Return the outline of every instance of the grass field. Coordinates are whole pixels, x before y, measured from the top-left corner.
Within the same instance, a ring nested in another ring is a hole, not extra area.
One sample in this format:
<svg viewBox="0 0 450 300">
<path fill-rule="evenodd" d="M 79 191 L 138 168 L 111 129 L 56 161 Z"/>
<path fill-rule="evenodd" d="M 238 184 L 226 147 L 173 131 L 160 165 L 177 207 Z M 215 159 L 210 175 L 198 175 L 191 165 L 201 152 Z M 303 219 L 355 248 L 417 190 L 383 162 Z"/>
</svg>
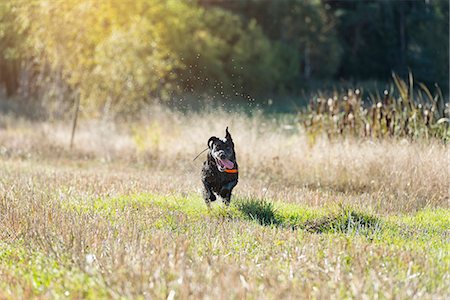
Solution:
<svg viewBox="0 0 450 300">
<path fill-rule="evenodd" d="M 227 113 L 227 123 L 212 121 L 218 117 L 214 112 L 187 116 L 165 111 L 153 111 L 140 121 L 131 123 L 114 123 L 107 121 L 81 121 L 73 150 L 68 149 L 70 126 L 57 122 L 33 123 L 6 117 L 0 120 L 0 299 L 59 298 L 226 299 L 326 299 L 345 298 L 448 299 L 450 295 L 450 179 L 448 146 L 434 140 L 412 141 L 397 139 L 337 140 L 317 139 L 313 145 L 291 117 L 271 119 L 267 117 Z M 200 170 L 203 157 L 193 161 L 211 135 L 223 136 L 227 124 L 236 144 L 240 171 L 240 179 L 229 209 L 217 202 L 209 212 L 200 196 Z"/>
</svg>

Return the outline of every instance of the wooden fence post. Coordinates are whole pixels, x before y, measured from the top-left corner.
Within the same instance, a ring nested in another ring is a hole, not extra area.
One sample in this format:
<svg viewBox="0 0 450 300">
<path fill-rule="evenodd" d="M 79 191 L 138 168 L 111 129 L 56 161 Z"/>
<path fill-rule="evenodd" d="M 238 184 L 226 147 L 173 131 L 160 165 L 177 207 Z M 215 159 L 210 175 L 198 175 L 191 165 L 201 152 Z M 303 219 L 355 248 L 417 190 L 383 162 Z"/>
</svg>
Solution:
<svg viewBox="0 0 450 300">
<path fill-rule="evenodd" d="M 71 134 L 70 145 L 70 149 L 74 148 L 73 147 L 74 138 L 76 129 L 77 121 L 79 112 L 80 102 L 80 97 L 78 96 L 76 100 L 75 106 L 75 110 L 73 120 L 72 130 Z"/>
</svg>

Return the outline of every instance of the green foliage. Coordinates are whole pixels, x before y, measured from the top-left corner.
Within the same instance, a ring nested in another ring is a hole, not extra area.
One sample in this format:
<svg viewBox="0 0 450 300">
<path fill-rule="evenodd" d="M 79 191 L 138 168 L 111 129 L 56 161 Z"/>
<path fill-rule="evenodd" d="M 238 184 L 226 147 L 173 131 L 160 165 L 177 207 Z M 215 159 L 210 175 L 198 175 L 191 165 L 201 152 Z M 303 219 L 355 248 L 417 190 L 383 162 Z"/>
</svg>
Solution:
<svg viewBox="0 0 450 300">
<path fill-rule="evenodd" d="M 121 109 L 125 107 L 130 110 L 136 110 L 143 101 L 151 95 L 167 98 L 167 92 L 173 89 L 173 82 L 175 77 L 173 70 L 180 66 L 180 61 L 176 54 L 166 51 L 161 45 L 161 35 L 155 31 L 149 21 L 144 19 L 137 22 L 122 30 L 116 30 L 95 48 L 95 66 L 92 73 L 86 75 L 91 78 L 84 85 L 88 100 Z"/>
<path fill-rule="evenodd" d="M 335 29 L 335 23 L 334 16 L 327 11 L 320 1 L 250 1 L 223 1 L 219 5 L 243 16 L 247 20 L 256 20 L 261 26 L 264 32 L 274 43 L 277 50 L 276 57 L 280 58 L 278 62 L 282 77 L 281 84 L 283 89 L 294 91 L 303 86 L 298 79 L 321 78 L 327 78 L 334 75 L 339 65 L 342 52 Z"/>
<path fill-rule="evenodd" d="M 280 38 L 288 41 L 291 46 L 298 50 L 300 57 L 300 69 L 302 77 L 306 79 L 313 78 L 327 78 L 333 76 L 336 72 L 340 62 L 342 51 L 336 33 L 334 29 L 335 21 L 332 15 L 327 13 L 326 10 L 319 1 L 287 1 L 282 4 L 285 11 L 280 21 L 283 31 Z"/>
<path fill-rule="evenodd" d="M 0 50 L 4 58 L 26 61 L 33 61 L 37 77 L 46 76 L 48 81 L 32 82 L 38 86 L 58 79 L 81 97 L 82 105 L 86 108 L 120 111 L 135 111 L 144 103 L 157 98 L 165 100 L 178 93 L 188 91 L 214 91 L 220 93 L 269 92 L 276 84 L 279 71 L 276 67 L 273 46 L 255 21 L 245 25 L 239 17 L 219 8 L 207 10 L 186 1 L 144 0 L 126 6 L 122 1 L 110 0 L 100 2 L 70 1 L 38 1 L 10 4 L 1 6 L 3 39 L 15 38 L 13 42 L 5 43 L 8 47 Z M 18 35 L 21 31 L 16 24 L 26 27 L 26 35 Z M 28 45 L 26 50 L 22 49 L 18 42 Z M 7 74 L 13 77 L 18 74 Z"/>
<path fill-rule="evenodd" d="M 15 93 L 19 86 L 19 80 L 20 62 L 24 54 L 25 48 L 27 22 L 17 22 L 18 12 L 15 6 L 10 2 L 2 1 L 0 4 L 0 83 L 4 85 L 7 95 L 10 96 Z"/>
<path fill-rule="evenodd" d="M 38 98 L 47 107 L 61 110 L 70 109 L 75 98 L 81 97 L 82 112 L 133 112 L 149 101 L 174 99 L 187 92 L 195 95 L 206 94 L 226 99 L 235 98 L 253 99 L 257 97 L 284 93 L 296 94 L 318 80 L 349 78 L 385 80 L 392 70 L 405 75 L 409 67 L 420 81 L 429 84 L 437 82 L 445 89 L 448 83 L 448 3 L 444 1 L 321 1 L 315 0 L 271 1 L 216 1 L 159 0 L 123 1 L 118 0 L 16 1 L 0 2 L 0 81 L 9 96 L 19 91 L 27 98 Z"/>
<path fill-rule="evenodd" d="M 279 73 L 273 45 L 263 33 L 257 23 L 252 21 L 245 25 L 239 17 L 221 9 L 211 9 L 207 10 L 200 8 L 194 11 L 195 15 L 181 24 L 190 24 L 190 26 L 176 36 L 170 38 L 175 53 L 179 53 L 184 66 L 179 73 L 179 82 L 185 91 L 205 91 L 222 95 L 232 93 L 236 94 L 249 93 L 268 93 L 277 83 Z M 191 35 L 191 39 L 184 39 L 186 35 Z"/>
<path fill-rule="evenodd" d="M 336 18 L 337 22 L 337 29 L 344 52 L 338 74 L 345 78 L 367 79 L 372 78 L 385 79 L 393 71 L 405 76 L 410 68 L 419 81 L 431 84 L 437 82 L 444 88 L 448 88 L 449 73 L 448 69 L 449 35 L 449 1 L 421 1 L 325 1 Z"/>
</svg>

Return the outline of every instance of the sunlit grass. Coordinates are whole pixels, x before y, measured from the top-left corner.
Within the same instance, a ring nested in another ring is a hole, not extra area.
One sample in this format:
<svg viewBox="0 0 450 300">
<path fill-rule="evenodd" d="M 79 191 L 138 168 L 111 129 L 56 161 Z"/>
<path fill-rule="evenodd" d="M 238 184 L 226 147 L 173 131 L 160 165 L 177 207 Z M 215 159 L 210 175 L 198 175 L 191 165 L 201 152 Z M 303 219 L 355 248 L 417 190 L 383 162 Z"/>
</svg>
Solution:
<svg viewBox="0 0 450 300">
<path fill-rule="evenodd" d="M 32 214 L 36 220 L 31 234 L 25 234 L 15 242 L 2 244 L 0 266 L 9 279 L 3 285 L 6 296 L 26 290 L 28 296 L 61 296 L 93 298 L 114 298 L 119 295 L 141 295 L 145 292 L 156 297 L 166 297 L 171 290 L 181 294 L 185 288 L 196 295 L 205 295 L 194 286 L 205 282 L 223 285 L 229 274 L 236 274 L 236 297 L 246 290 L 247 295 L 261 296 L 256 287 L 273 281 L 297 295 L 330 293 L 344 297 L 358 294 L 405 297 L 417 289 L 421 295 L 445 295 L 449 264 L 448 217 L 449 211 L 444 209 L 422 211 L 414 215 L 390 217 L 376 216 L 349 208 L 331 207 L 321 209 L 257 199 L 237 199 L 229 209 L 216 204 L 210 212 L 199 196 L 143 194 L 106 198 L 83 199 L 76 197 L 67 200 L 44 198 L 31 205 L 16 199 L 13 204 L 17 211 L 11 213 L 23 220 Z M 348 284 L 362 284 L 361 290 L 349 290 L 338 284 L 324 285 L 330 278 L 319 273 L 322 268 Z M 380 289 L 371 283 L 375 272 L 389 280 L 378 283 Z M 267 288 L 272 298 L 280 296 L 280 290 Z M 427 214 L 435 221 L 424 225 Z M 204 271 L 212 268 L 213 279 Z M 141 286 L 141 280 L 148 281 L 148 286 Z M 410 287 L 405 291 L 400 288 L 403 284 Z M 146 269 L 138 268 L 137 264 L 144 264 Z M 241 272 L 236 264 L 246 267 Z M 189 275 L 190 281 L 179 280 Z M 209 293 L 216 293 L 215 289 L 208 289 Z M 318 291 L 312 286 L 321 286 Z"/>
<path fill-rule="evenodd" d="M 201 221 L 212 218 L 254 222 L 262 226 L 279 227 L 294 230 L 304 230 L 308 232 L 319 234 L 342 234 L 350 236 L 364 236 L 370 241 L 376 241 L 382 243 L 394 243 L 425 247 L 446 247 L 450 250 L 448 242 L 450 235 L 450 209 L 426 209 L 413 215 L 383 216 L 375 215 L 350 207 L 343 207 L 339 205 L 330 205 L 320 209 L 304 206 L 271 201 L 267 199 L 261 199 L 247 198 L 235 199 L 229 209 L 221 204 L 215 204 L 212 210 L 208 209 L 199 195 L 182 196 L 178 195 L 134 194 L 115 198 L 101 198 L 86 202 L 74 202 L 62 203 L 70 210 L 88 214 L 93 212 L 98 213 L 108 218 L 112 222 L 117 221 L 117 217 L 126 212 L 138 213 L 147 209 L 161 209 L 168 213 L 155 223 L 167 222 L 171 223 L 170 213 L 184 214 L 189 220 Z"/>
<path fill-rule="evenodd" d="M 135 145 L 130 127 L 117 127 L 110 123 L 83 123 L 73 150 L 67 150 L 65 125 L 6 121 L 7 126 L 0 133 L 0 202 L 1 219 L 0 298 L 86 298 L 169 298 L 219 298 L 233 286 L 228 296 L 232 298 L 278 299 L 283 298 L 411 298 L 440 299 L 449 296 L 450 243 L 449 239 L 448 174 L 443 166 L 447 161 L 447 146 L 433 142 L 412 143 L 407 141 L 318 141 L 315 146 L 309 146 L 301 131 L 286 132 L 282 124 L 256 116 L 230 115 L 240 169 L 239 183 L 234 191 L 230 207 L 226 207 L 218 200 L 209 211 L 201 196 L 200 168 L 202 158 L 191 162 L 209 136 L 223 134 L 222 123 L 213 123 L 214 115 L 184 116 L 160 113 L 158 148 L 146 143 Z M 145 131 L 145 123 L 134 123 L 139 126 Z"/>
<path fill-rule="evenodd" d="M 236 191 L 245 197 L 249 193 L 260 198 L 268 197 L 286 202 L 305 202 L 318 206 L 331 202 L 341 202 L 354 204 L 380 212 L 413 212 L 424 207 L 448 206 L 448 184 L 450 177 L 445 167 L 448 163 L 448 150 L 446 145 L 434 140 L 413 142 L 406 139 L 329 140 L 319 138 L 312 146 L 308 141 L 307 136 L 293 119 L 281 118 L 269 119 L 257 114 L 253 116 L 218 111 L 187 116 L 180 113 L 164 111 L 154 111 L 149 122 L 144 119 L 128 124 L 82 120 L 76 135 L 74 148 L 69 150 L 70 127 L 62 123 L 42 123 L 18 122 L 8 118 L 4 120 L 6 130 L 0 131 L 0 157 L 7 159 L 19 160 L 23 163 L 33 162 L 69 166 L 108 168 L 108 165 L 119 166 L 124 171 L 134 175 L 138 169 L 141 173 L 133 182 L 168 190 L 178 189 L 187 193 L 198 192 L 198 175 L 204 155 L 200 156 L 195 162 L 191 161 L 205 146 L 205 142 L 211 135 L 222 136 L 225 127 L 229 126 L 234 139 L 242 177 Z M 217 119 L 217 114 L 227 113 L 227 120 Z M 147 125 L 157 121 L 157 129 Z M 146 133 L 135 139 L 136 132 Z M 159 177 L 156 183 L 152 173 Z M 157 143 L 153 138 L 153 134 L 158 136 Z"/>
<path fill-rule="evenodd" d="M 423 213 L 433 215 L 437 226 L 428 224 L 429 232 L 413 229 L 424 224 L 420 214 L 396 218 L 371 215 L 337 207 L 314 209 L 291 204 L 286 205 L 268 200 L 235 199 L 234 205 L 228 209 L 218 204 L 210 212 L 199 196 L 189 195 L 134 194 L 110 198 L 52 198 L 50 194 L 41 193 L 38 202 L 28 202 L 28 193 L 22 189 L 22 199 L 13 198 L 11 203 L 2 203 L 10 216 L 6 225 L 12 229 L 16 226 L 11 217 L 25 221 L 16 231 L 26 230 L 26 220 L 31 214 L 35 220 L 31 232 L 22 231 L 18 241 L 2 245 L 3 254 L 0 265 L 10 280 L 3 283 L 6 291 L 27 290 L 30 296 L 61 295 L 108 298 L 120 295 L 141 295 L 145 292 L 156 297 L 165 297 L 173 290 L 184 295 L 206 295 L 196 285 L 202 286 L 204 282 L 220 286 L 219 290 L 207 289 L 208 293 L 217 293 L 228 280 L 235 280 L 236 297 L 241 291 L 259 297 L 258 286 L 273 281 L 297 295 L 329 293 L 348 296 L 363 293 L 370 295 L 396 295 L 404 298 L 408 294 L 399 288 L 399 283 L 421 291 L 421 295 L 445 295 L 445 280 L 448 276 L 448 240 L 443 239 L 448 217 L 448 210 L 428 211 Z M 355 284 L 360 281 L 365 290 L 349 290 L 338 284 L 325 285 L 328 276 L 319 275 L 319 269 L 327 270 L 345 282 Z M 382 290 L 378 290 L 370 283 L 375 277 L 370 270 L 390 279 L 381 283 Z M 312 232 L 306 225 L 323 224 L 321 220 L 329 220 L 328 225 Z M 273 290 L 267 286 L 266 292 L 273 297 L 280 296 L 279 288 Z M 278 222 L 261 222 L 267 215 L 272 216 Z M 349 230 L 348 216 L 360 221 L 352 223 L 353 229 Z M 360 230 L 370 228 L 379 223 L 378 230 Z M 140 285 L 142 280 L 149 283 L 145 286 Z M 240 272 L 238 265 L 245 266 Z M 349 275 L 358 274 L 359 279 Z M 186 276 L 191 279 L 179 281 Z M 15 211 L 6 209 L 15 206 Z M 318 291 L 312 286 L 321 286 Z M 185 288 L 188 294 L 182 294 Z"/>
<path fill-rule="evenodd" d="M 0 242 L 0 271 L 2 278 L 0 285 L 0 297 L 12 298 L 32 298 L 40 295 L 46 297 L 54 298 L 65 297 L 74 299 L 79 298 L 90 299 L 107 298 L 111 296 L 102 280 L 100 276 L 95 276 L 97 271 L 86 264 L 85 269 L 81 269 L 68 258 L 65 253 L 46 253 L 35 250 L 22 242 L 8 243 Z"/>
<path fill-rule="evenodd" d="M 300 115 L 310 143 L 314 143 L 317 138 L 326 135 L 332 139 L 340 137 L 373 138 L 380 139 L 384 138 L 405 137 L 414 140 L 427 140 L 433 138 L 447 143 L 450 138 L 450 110 L 442 93 L 438 87 L 433 96 L 430 91 L 424 84 L 419 83 L 420 90 L 415 90 L 413 76 L 410 72 L 408 82 L 393 74 L 394 87 L 390 91 L 385 90 L 383 96 L 365 95 L 358 89 L 342 93 L 335 92 L 331 95 L 325 96 L 321 94 L 311 101 L 305 112 Z"/>
</svg>

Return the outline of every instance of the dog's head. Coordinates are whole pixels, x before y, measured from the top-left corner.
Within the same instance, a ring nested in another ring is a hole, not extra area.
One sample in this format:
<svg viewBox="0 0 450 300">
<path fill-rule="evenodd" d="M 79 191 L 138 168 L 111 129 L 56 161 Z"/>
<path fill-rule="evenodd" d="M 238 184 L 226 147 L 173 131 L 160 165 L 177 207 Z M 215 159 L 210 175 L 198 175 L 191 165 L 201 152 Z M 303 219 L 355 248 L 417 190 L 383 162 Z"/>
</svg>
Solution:
<svg viewBox="0 0 450 300">
<path fill-rule="evenodd" d="M 236 157 L 234 149 L 234 144 L 231 136 L 229 132 L 227 126 L 226 130 L 226 134 L 224 139 L 218 138 L 214 136 L 208 140 L 208 145 L 210 153 L 216 164 L 219 171 L 223 172 L 227 169 L 231 169 L 235 168 L 236 164 Z"/>
</svg>

